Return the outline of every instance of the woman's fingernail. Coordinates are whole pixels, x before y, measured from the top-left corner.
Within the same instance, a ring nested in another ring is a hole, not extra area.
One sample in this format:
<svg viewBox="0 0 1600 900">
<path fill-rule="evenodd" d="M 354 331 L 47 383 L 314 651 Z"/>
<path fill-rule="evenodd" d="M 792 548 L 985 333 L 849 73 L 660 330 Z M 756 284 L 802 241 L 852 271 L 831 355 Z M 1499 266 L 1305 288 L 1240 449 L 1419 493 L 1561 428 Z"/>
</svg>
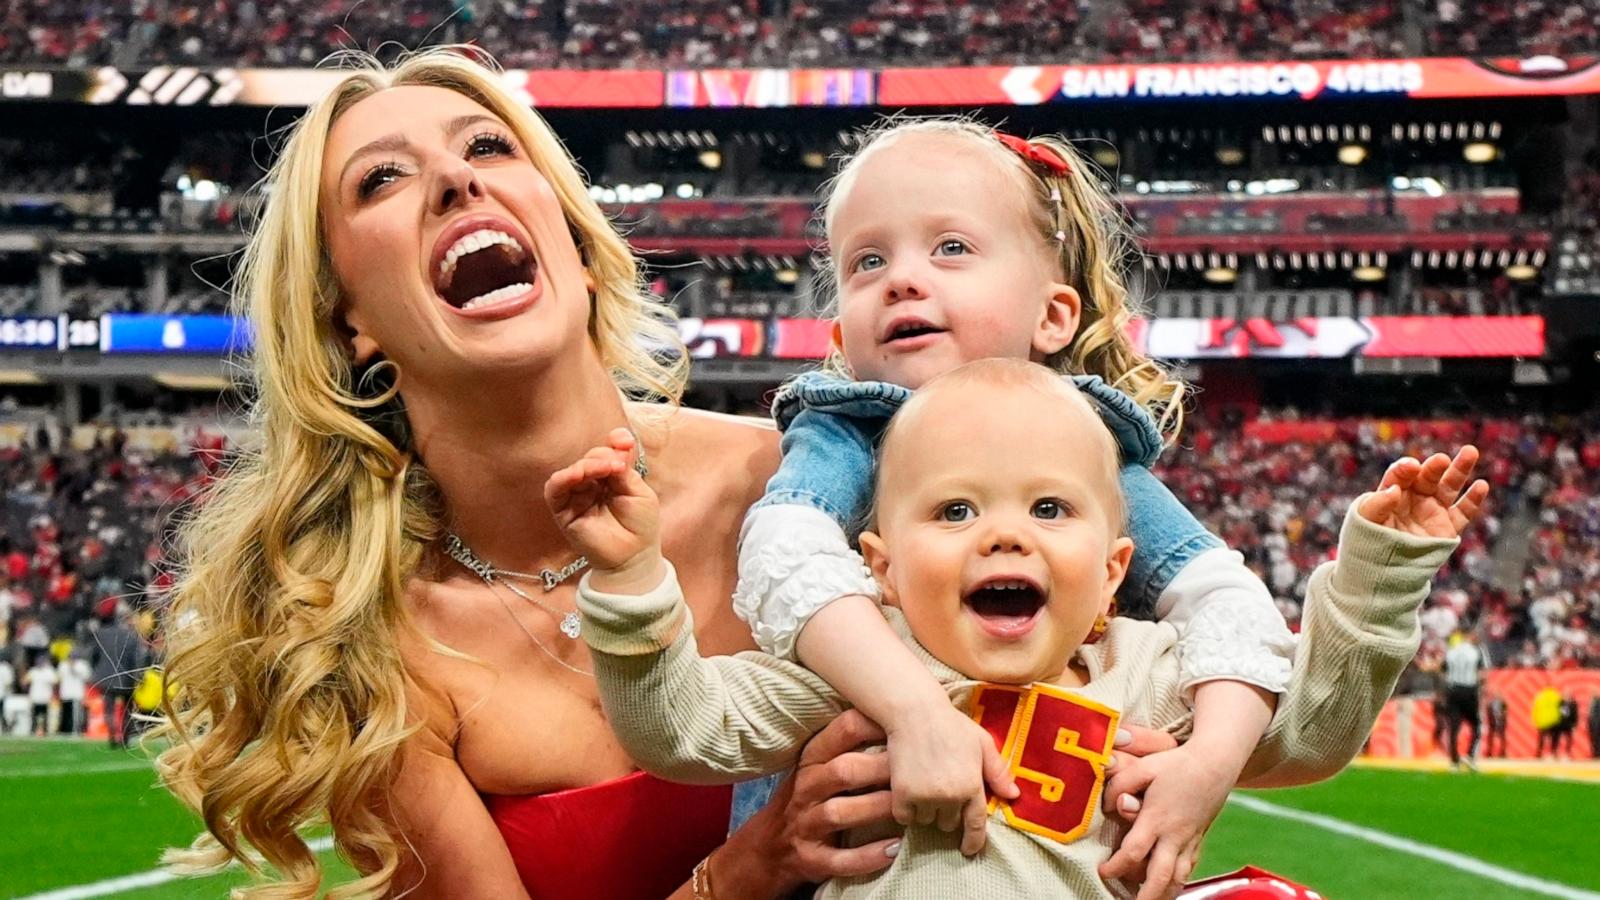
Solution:
<svg viewBox="0 0 1600 900">
<path fill-rule="evenodd" d="M 1118 805 L 1122 812 L 1129 814 L 1135 813 L 1139 810 L 1141 805 L 1138 799 L 1131 795 L 1124 794 L 1118 801 Z"/>
<path fill-rule="evenodd" d="M 1118 747 L 1125 746 L 1132 743 L 1133 739 L 1132 732 L 1124 728 L 1119 728 L 1117 731 L 1114 745 Z"/>
<path fill-rule="evenodd" d="M 886 846 L 884 852 L 887 857 L 893 858 L 897 857 L 901 847 L 901 842 L 897 841 Z"/>
<path fill-rule="evenodd" d="M 1117 758 L 1114 756 L 1109 756 L 1104 762 L 1102 767 L 1104 771 L 1109 772 L 1115 768 L 1117 764 Z"/>
</svg>

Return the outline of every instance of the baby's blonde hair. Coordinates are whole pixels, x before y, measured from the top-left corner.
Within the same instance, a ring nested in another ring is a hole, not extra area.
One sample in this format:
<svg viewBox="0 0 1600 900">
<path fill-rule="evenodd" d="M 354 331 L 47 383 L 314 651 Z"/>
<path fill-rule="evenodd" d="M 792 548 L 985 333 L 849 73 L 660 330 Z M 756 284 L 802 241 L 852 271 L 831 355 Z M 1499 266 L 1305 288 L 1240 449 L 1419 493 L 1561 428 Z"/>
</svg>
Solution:
<svg viewBox="0 0 1600 900">
<path fill-rule="evenodd" d="M 1103 452 L 1097 458 L 1101 483 L 1107 494 L 1107 510 L 1113 533 L 1121 535 L 1123 528 L 1125 500 L 1120 483 L 1121 451 L 1115 437 L 1101 419 L 1094 403 L 1073 384 L 1051 369 L 1029 361 L 1010 358 L 987 358 L 966 363 L 929 380 L 892 416 L 880 442 L 879 461 L 889 459 L 889 450 L 907 421 L 916 416 L 916 411 L 944 391 L 974 385 L 986 391 L 1031 390 L 1046 397 L 1054 409 L 1077 407 L 1079 414 L 1088 416 L 1094 424 L 1090 425 Z M 882 483 L 886 466 L 880 464 L 877 470 L 871 516 L 875 521 L 878 496 L 877 485 Z"/>
<path fill-rule="evenodd" d="M 1104 186 L 1100 171 L 1066 140 L 1053 136 L 1036 137 L 1029 143 L 1052 152 L 1067 164 L 1067 173 L 1058 175 L 1026 159 L 1000 141 L 994 129 L 967 118 L 949 117 L 908 118 L 891 117 L 858 135 L 858 149 L 844 161 L 837 176 L 825 187 L 821 214 L 826 234 L 833 235 L 839 200 L 850 190 L 866 157 L 885 150 L 894 140 L 911 135 L 943 136 L 971 142 L 1023 188 L 1029 220 L 1047 252 L 1054 255 L 1064 281 L 1078 291 L 1082 304 L 1078 329 L 1068 346 L 1045 361 L 1051 368 L 1064 373 L 1098 375 L 1150 411 L 1166 441 L 1175 441 L 1181 431 L 1186 385 L 1163 366 L 1140 351 L 1128 335 L 1128 325 L 1137 315 L 1122 272 L 1138 251 L 1125 222 L 1121 206 Z M 836 346 L 825 366 L 836 371 L 847 371 L 842 355 Z"/>
</svg>

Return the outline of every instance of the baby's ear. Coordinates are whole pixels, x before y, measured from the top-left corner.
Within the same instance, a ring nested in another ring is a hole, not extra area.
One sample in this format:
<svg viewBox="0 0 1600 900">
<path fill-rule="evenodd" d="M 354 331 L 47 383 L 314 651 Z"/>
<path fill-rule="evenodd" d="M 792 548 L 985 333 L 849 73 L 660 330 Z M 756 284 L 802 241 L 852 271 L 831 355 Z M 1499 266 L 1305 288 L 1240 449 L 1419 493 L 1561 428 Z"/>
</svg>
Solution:
<svg viewBox="0 0 1600 900">
<path fill-rule="evenodd" d="M 1102 608 L 1106 607 L 1125 578 L 1134 548 L 1132 540 L 1126 537 L 1118 537 L 1112 544 L 1106 560 L 1107 576 L 1102 595 Z"/>
<path fill-rule="evenodd" d="M 1054 283 L 1049 286 L 1049 293 L 1033 341 L 1033 349 L 1042 356 L 1049 357 L 1070 346 L 1081 322 L 1082 299 L 1076 289 L 1063 283 Z"/>
<path fill-rule="evenodd" d="M 889 559 L 886 542 L 874 532 L 864 530 L 859 537 L 859 543 L 863 557 L 874 578 L 880 586 L 881 599 L 884 605 L 898 607 L 898 596 L 889 577 Z"/>
</svg>

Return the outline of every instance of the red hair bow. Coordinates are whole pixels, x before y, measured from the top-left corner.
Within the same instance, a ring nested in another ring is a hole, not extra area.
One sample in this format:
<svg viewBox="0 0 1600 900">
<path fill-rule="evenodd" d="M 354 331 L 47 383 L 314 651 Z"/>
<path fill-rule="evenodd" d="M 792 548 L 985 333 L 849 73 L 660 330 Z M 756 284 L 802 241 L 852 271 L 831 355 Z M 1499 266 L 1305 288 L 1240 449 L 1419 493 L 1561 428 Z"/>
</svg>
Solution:
<svg viewBox="0 0 1600 900">
<path fill-rule="evenodd" d="M 1037 144 L 1016 136 L 996 131 L 995 136 L 999 141 L 1027 161 L 1042 167 L 1055 176 L 1063 177 L 1070 173 L 1070 168 L 1066 160 L 1055 150 L 1045 145 Z"/>
</svg>

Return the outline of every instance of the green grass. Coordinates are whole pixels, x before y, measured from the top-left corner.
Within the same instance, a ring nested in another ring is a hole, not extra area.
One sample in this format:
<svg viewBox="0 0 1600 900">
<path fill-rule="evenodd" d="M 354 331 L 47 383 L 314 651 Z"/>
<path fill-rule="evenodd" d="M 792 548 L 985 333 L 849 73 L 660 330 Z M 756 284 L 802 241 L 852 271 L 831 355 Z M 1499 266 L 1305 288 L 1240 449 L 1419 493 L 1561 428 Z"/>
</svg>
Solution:
<svg viewBox="0 0 1600 900">
<path fill-rule="evenodd" d="M 138 765 L 139 755 L 109 751 L 100 744 L 0 740 L 0 887 L 1 899 L 153 870 L 162 847 L 187 843 L 199 829 L 198 821 L 159 788 L 149 768 L 107 770 Z M 1255 792 L 1254 796 L 1279 805 L 1313 812 L 1465 854 L 1525 874 L 1600 893 L 1600 866 L 1594 865 L 1593 841 L 1600 832 L 1600 787 L 1522 778 L 1436 774 L 1355 769 L 1326 784 L 1286 791 Z M 1439 864 L 1303 824 L 1229 806 L 1208 837 L 1200 875 L 1221 873 L 1252 863 L 1313 886 L 1331 899 L 1439 897 L 1520 900 L 1545 896 L 1485 880 Z M 219 898 L 246 877 L 238 870 L 222 876 L 173 882 L 115 895 L 139 900 Z M 325 852 L 332 880 L 351 878 L 350 869 Z"/>
<path fill-rule="evenodd" d="M 98 743 L 0 739 L 0 821 L 6 824 L 0 846 L 0 897 L 18 897 L 52 889 L 140 873 L 157 868 L 163 848 L 188 844 L 201 829 L 199 821 L 157 784 L 153 769 L 139 765 L 145 756 L 137 751 L 113 751 Z M 213 877 L 182 881 L 118 894 L 127 898 L 215 898 L 225 896 L 228 887 L 245 882 L 245 872 L 237 871 Z M 338 879 L 351 878 L 350 870 L 329 853 L 322 855 Z M 74 773 L 46 774 L 57 769 L 78 770 Z"/>
</svg>

